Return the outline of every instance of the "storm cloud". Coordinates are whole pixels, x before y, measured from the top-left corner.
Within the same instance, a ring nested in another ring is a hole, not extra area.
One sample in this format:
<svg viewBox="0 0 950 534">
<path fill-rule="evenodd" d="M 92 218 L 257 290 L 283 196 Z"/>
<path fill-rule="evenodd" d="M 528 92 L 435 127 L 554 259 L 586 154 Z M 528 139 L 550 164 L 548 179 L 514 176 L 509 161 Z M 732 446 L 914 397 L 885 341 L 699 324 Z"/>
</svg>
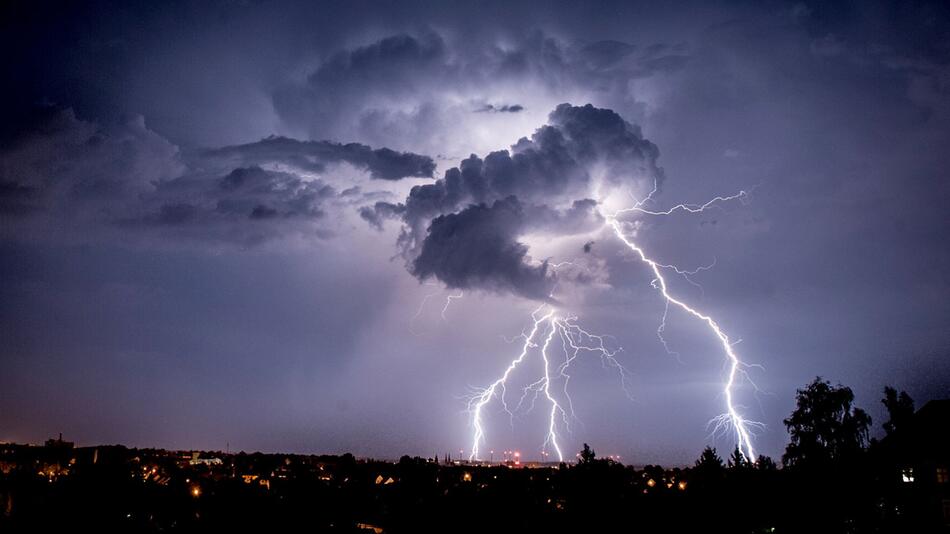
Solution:
<svg viewBox="0 0 950 534">
<path fill-rule="evenodd" d="M 291 165 L 310 172 L 324 172 L 328 164 L 344 162 L 359 168 L 368 170 L 372 178 L 384 180 L 398 180 L 408 177 L 431 178 L 436 166 L 431 157 L 405 152 L 397 152 L 387 148 L 375 149 L 359 143 L 350 143 L 344 144 L 325 141 L 302 141 L 279 136 L 272 136 L 257 142 L 226 147 L 205 151 L 202 155 L 208 158 L 217 158 L 239 165 L 284 164 Z"/>
<path fill-rule="evenodd" d="M 142 116 L 132 117 L 103 127 L 78 119 L 71 109 L 38 108 L 29 123 L 0 148 L 0 183 L 4 184 L 0 199 L 0 214 L 24 216 L 52 210 L 67 211 L 73 216 L 91 215 L 149 191 L 155 183 L 175 177 L 184 171 L 178 147 L 147 128 Z"/>
<path fill-rule="evenodd" d="M 485 104 L 474 111 L 479 112 L 506 113 L 516 113 L 524 110 L 524 106 L 517 104 L 508 105 L 508 104 L 497 105 L 491 104 Z"/>
<path fill-rule="evenodd" d="M 515 196 L 493 202 L 490 206 L 483 204 L 469 206 L 459 212 L 440 216 L 432 221 L 418 257 L 413 260 L 410 269 L 413 275 L 423 280 L 434 276 L 451 288 L 474 288 L 509 292 L 542 300 L 551 293 L 553 281 L 547 261 L 532 266 L 528 260 L 528 247 L 516 240 L 526 224 L 524 211 Z"/>
<path fill-rule="evenodd" d="M 346 209 L 379 195 L 350 186 L 342 188 L 329 184 L 322 176 L 335 173 L 333 167 L 344 163 L 376 180 L 393 181 L 409 177 L 431 177 L 435 164 L 430 157 L 358 144 L 299 140 L 273 136 L 253 143 L 210 149 L 184 151 L 147 127 L 142 116 L 104 125 L 78 119 L 70 108 L 38 108 L 30 121 L 0 149 L 0 214 L 21 231 L 35 223 L 52 220 L 66 227 L 87 225 L 141 231 L 189 238 L 231 241 L 247 244 L 297 234 L 325 237 L 334 233 L 330 224 L 318 224 L 329 212 Z"/>
<path fill-rule="evenodd" d="M 274 108 L 286 123 L 312 136 L 325 136 L 329 132 L 348 132 L 351 138 L 371 143 L 396 142 L 411 149 L 452 156 L 471 142 L 471 131 L 484 129 L 486 124 L 527 124 L 524 120 L 536 120 L 568 95 L 587 92 L 592 87 L 605 96 L 607 102 L 622 104 L 631 81 L 681 69 L 689 55 L 684 47 L 658 44 L 643 48 L 618 41 L 571 43 L 537 29 L 512 39 L 475 38 L 430 30 L 387 36 L 373 42 L 336 52 L 302 78 L 286 84 L 273 91 Z M 544 103 L 529 110 L 524 103 L 499 101 L 505 95 L 521 95 L 535 103 Z M 479 148 L 493 148 L 480 142 Z M 525 111 L 536 112 L 528 118 Z"/>
<path fill-rule="evenodd" d="M 549 114 L 548 124 L 539 127 L 530 138 L 522 138 L 508 150 L 494 151 L 483 158 L 473 155 L 446 171 L 443 178 L 433 183 L 413 187 L 403 204 L 379 202 L 360 211 L 363 218 L 378 228 L 382 219 L 400 217 L 405 225 L 400 241 L 410 271 L 422 281 L 433 276 L 451 288 L 478 289 L 512 293 L 534 299 L 548 299 L 557 277 L 544 260 L 532 262 L 527 246 L 518 240 L 526 233 L 569 235 L 594 231 L 603 221 L 592 195 L 605 197 L 619 188 L 629 193 L 645 193 L 662 186 L 663 172 L 658 165 L 659 149 L 643 136 L 641 130 L 609 109 L 561 104 Z"/>
</svg>

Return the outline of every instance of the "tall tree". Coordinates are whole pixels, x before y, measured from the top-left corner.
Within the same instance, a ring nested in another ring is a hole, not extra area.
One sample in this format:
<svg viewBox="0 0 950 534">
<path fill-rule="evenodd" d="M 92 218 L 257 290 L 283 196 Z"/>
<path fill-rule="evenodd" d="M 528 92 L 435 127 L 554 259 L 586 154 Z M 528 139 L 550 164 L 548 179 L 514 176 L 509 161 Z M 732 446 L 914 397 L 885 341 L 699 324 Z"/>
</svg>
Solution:
<svg viewBox="0 0 950 534">
<path fill-rule="evenodd" d="M 691 478 L 690 483 L 693 488 L 702 492 L 710 491 L 714 491 L 721 486 L 725 479 L 726 470 L 722 459 L 717 453 L 716 449 L 711 447 L 707 446 L 696 461 L 695 466 L 691 471 Z"/>
<path fill-rule="evenodd" d="M 881 402 L 886 408 L 890 419 L 882 425 L 887 435 L 890 435 L 897 430 L 905 428 L 913 417 L 914 411 L 914 401 L 904 390 L 898 394 L 897 390 L 888 386 L 884 388 L 884 397 Z"/>
<path fill-rule="evenodd" d="M 771 457 L 763 455 L 759 455 L 757 462 L 756 460 L 755 468 L 760 471 L 769 472 L 773 472 L 777 470 L 777 466 Z"/>
<path fill-rule="evenodd" d="M 586 465 L 593 464 L 597 455 L 595 453 L 586 442 L 583 445 L 583 449 L 580 453 L 579 463 Z"/>
<path fill-rule="evenodd" d="M 718 472 L 724 470 L 723 460 L 719 457 L 715 448 L 707 446 L 704 449 L 699 459 L 695 463 L 695 469 L 706 472 Z"/>
<path fill-rule="evenodd" d="M 745 470 L 752 467 L 752 462 L 749 461 L 741 451 L 737 445 L 728 460 L 727 464 L 729 469 L 735 471 Z"/>
<path fill-rule="evenodd" d="M 797 407 L 785 421 L 791 440 L 782 459 L 786 466 L 801 467 L 816 467 L 845 462 L 855 459 L 868 443 L 868 429 L 872 420 L 866 412 L 853 406 L 854 395 L 850 388 L 840 385 L 834 386 L 817 376 L 814 381 L 803 389 L 798 389 L 796 397 Z"/>
</svg>

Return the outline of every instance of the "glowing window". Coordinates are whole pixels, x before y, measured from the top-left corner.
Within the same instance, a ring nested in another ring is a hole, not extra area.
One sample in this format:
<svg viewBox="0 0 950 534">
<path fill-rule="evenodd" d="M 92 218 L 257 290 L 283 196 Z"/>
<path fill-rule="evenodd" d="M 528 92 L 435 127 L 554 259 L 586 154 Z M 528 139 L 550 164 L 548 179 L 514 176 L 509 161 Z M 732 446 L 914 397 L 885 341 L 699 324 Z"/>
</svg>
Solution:
<svg viewBox="0 0 950 534">
<path fill-rule="evenodd" d="M 901 473 L 902 477 L 902 481 L 905 483 L 914 483 L 914 475 L 913 468 L 904 468 Z"/>
<path fill-rule="evenodd" d="M 943 484 L 950 482 L 950 471 L 945 467 L 938 467 L 936 470 L 936 478 L 938 483 Z"/>
</svg>

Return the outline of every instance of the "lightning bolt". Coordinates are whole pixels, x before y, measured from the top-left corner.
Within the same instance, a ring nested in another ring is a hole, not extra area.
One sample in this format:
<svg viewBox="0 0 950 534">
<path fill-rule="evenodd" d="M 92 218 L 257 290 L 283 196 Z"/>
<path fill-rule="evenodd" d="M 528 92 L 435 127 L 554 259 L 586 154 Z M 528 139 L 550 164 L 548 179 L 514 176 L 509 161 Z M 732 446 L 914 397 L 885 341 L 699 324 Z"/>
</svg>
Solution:
<svg viewBox="0 0 950 534">
<path fill-rule="evenodd" d="M 497 394 L 506 412 L 513 418 L 513 413 L 509 410 L 505 400 L 505 393 L 506 383 L 509 377 L 516 368 L 527 356 L 530 348 L 538 346 L 532 342 L 539 330 L 542 323 L 554 315 L 554 308 L 550 309 L 544 316 L 537 316 L 547 305 L 542 305 L 532 312 L 533 326 L 529 334 L 524 334 L 524 342 L 520 354 L 513 360 L 509 364 L 502 376 L 495 381 L 489 386 L 479 391 L 469 399 L 468 410 L 472 415 L 472 423 L 474 431 L 470 460 L 479 460 L 479 448 L 485 436 L 482 420 L 482 410 Z"/>
<path fill-rule="evenodd" d="M 457 294 L 451 294 L 446 297 L 445 304 L 442 309 L 441 314 L 443 321 L 447 321 L 446 314 L 452 301 L 452 300 L 459 299 L 463 297 L 463 293 L 460 289 Z"/>
<path fill-rule="evenodd" d="M 412 317 L 409 322 L 409 330 L 413 335 L 417 336 L 421 335 L 414 330 L 414 323 L 418 320 L 422 313 L 426 304 L 430 298 L 438 294 L 441 291 L 437 290 L 436 291 L 426 294 L 423 298 L 416 312 Z"/>
<path fill-rule="evenodd" d="M 409 321 L 409 332 L 418 337 L 421 334 L 414 329 L 414 325 L 419 318 L 420 318 L 427 303 L 431 298 L 443 292 L 443 290 L 436 290 L 424 295 L 416 312 Z M 443 321 L 447 323 L 447 317 L 446 315 L 453 300 L 460 299 L 463 297 L 463 293 L 460 289 L 457 294 L 450 294 L 446 296 L 445 304 L 443 306 L 441 310 L 440 315 Z M 434 284 L 428 283 L 425 285 L 436 285 Z"/>
<path fill-rule="evenodd" d="M 502 375 L 486 388 L 476 390 L 468 401 L 468 411 L 471 415 L 473 434 L 470 461 L 480 460 L 480 449 L 485 437 L 483 411 L 496 396 L 513 424 L 515 414 L 522 411 L 527 413 L 533 410 L 537 398 L 543 394 L 550 406 L 547 419 L 547 430 L 542 446 L 542 455 L 550 447 L 557 456 L 558 461 L 563 461 L 563 451 L 558 440 L 559 425 L 569 430 L 572 419 L 576 419 L 573 408 L 573 401 L 568 390 L 570 375 L 568 369 L 581 353 L 588 352 L 599 355 L 604 366 L 616 368 L 620 377 L 621 385 L 628 398 L 632 398 L 627 387 L 628 371 L 615 357 L 622 349 L 609 350 L 605 337 L 593 334 L 576 324 L 576 316 L 560 315 L 554 307 L 548 304 L 543 304 L 532 312 L 532 326 L 530 331 L 521 335 L 524 341 L 520 353 L 509 364 Z M 527 359 L 531 349 L 539 349 L 543 372 L 539 378 L 524 388 L 520 399 L 513 409 L 507 404 L 506 395 L 508 381 L 515 369 Z M 555 364 L 551 349 L 556 340 L 560 340 L 564 357 L 562 362 Z M 555 393 L 551 385 L 560 379 L 562 387 Z M 527 409 L 522 409 L 530 395 Z M 566 402 L 559 401 L 558 396 L 563 396 Z"/>
<path fill-rule="evenodd" d="M 748 194 L 743 191 L 735 195 L 727 197 L 717 197 L 701 205 L 680 204 L 664 211 L 646 210 L 640 207 L 653 193 L 633 207 L 621 210 L 606 218 L 606 223 L 620 240 L 644 263 L 650 267 L 654 276 L 652 284 L 661 294 L 665 301 L 665 308 L 658 335 L 666 348 L 667 344 L 663 334 L 670 305 L 677 307 L 704 323 L 719 341 L 729 364 L 728 378 L 723 388 L 727 411 L 710 422 L 715 425 L 714 433 L 731 426 L 736 433 L 736 443 L 741 453 L 750 461 L 754 462 L 756 457 L 752 441 L 752 429 L 761 428 L 761 423 L 747 420 L 740 414 L 734 402 L 734 389 L 739 374 L 746 376 L 744 368 L 748 366 L 743 363 L 733 349 L 734 344 L 716 321 L 709 315 L 701 312 L 671 294 L 661 270 L 672 268 L 678 275 L 690 273 L 668 265 L 662 264 L 648 257 L 641 247 L 629 238 L 623 230 L 622 223 L 617 218 L 619 214 L 634 212 L 657 216 L 670 215 L 678 211 L 685 211 L 691 213 L 699 213 L 720 202 L 746 198 Z"/>
<path fill-rule="evenodd" d="M 544 365 L 544 393 L 551 405 L 549 416 L 548 432 L 543 445 L 542 450 L 543 452 L 549 444 L 553 447 L 558 457 L 559 461 L 563 461 L 563 457 L 560 446 L 557 441 L 557 434 L 556 419 L 559 414 L 566 419 L 566 415 L 558 402 L 552 395 L 550 389 L 550 364 L 547 352 L 551 342 L 557 332 L 556 320 L 552 320 L 550 331 L 542 347 L 541 352 Z"/>
<path fill-rule="evenodd" d="M 682 203 L 674 206 L 666 210 L 658 211 L 642 208 L 643 204 L 652 199 L 652 195 L 657 191 L 656 186 L 654 186 L 654 190 L 646 197 L 642 200 L 636 202 L 634 206 L 616 211 L 612 218 L 623 213 L 636 212 L 648 215 L 661 216 L 671 215 L 678 211 L 684 211 L 690 213 L 700 213 L 714 206 L 719 203 L 734 200 L 744 201 L 749 197 L 750 193 L 743 191 L 731 196 L 724 197 L 718 196 L 700 205 Z"/>
<path fill-rule="evenodd" d="M 609 350 L 603 336 L 592 334 L 578 325 L 576 316 L 562 315 L 550 304 L 544 303 L 531 313 L 532 327 L 521 335 L 523 342 L 520 353 L 510 362 L 501 376 L 485 388 L 478 389 L 469 397 L 467 405 L 473 428 L 470 462 L 480 460 L 480 448 L 486 437 L 483 418 L 486 407 L 497 397 L 513 426 L 515 413 L 520 412 L 530 396 L 525 413 L 530 412 L 541 394 L 549 403 L 547 431 L 542 446 L 542 455 L 549 446 L 556 453 L 559 461 L 563 461 L 563 453 L 558 438 L 559 421 L 569 431 L 571 419 L 576 419 L 568 386 L 571 377 L 567 370 L 582 352 L 598 353 L 603 366 L 615 368 L 619 373 L 621 386 L 628 398 L 633 398 L 627 387 L 628 372 L 615 356 L 621 349 Z M 741 361 L 734 349 L 735 344 L 722 329 L 716 320 L 672 294 L 663 275 L 664 270 L 673 272 L 701 289 L 689 276 L 712 268 L 715 263 L 692 270 L 685 270 L 673 265 L 661 263 L 647 256 L 643 249 L 624 231 L 624 223 L 618 217 L 624 214 L 635 213 L 650 216 L 668 216 L 679 212 L 700 213 L 721 203 L 734 200 L 745 201 L 750 193 L 743 191 L 731 196 L 718 196 L 703 204 L 678 204 L 666 210 L 651 210 L 643 207 L 658 190 L 655 183 L 653 190 L 643 199 L 604 218 L 606 227 L 653 272 L 651 284 L 664 297 L 664 312 L 656 334 L 669 354 L 673 354 L 663 334 L 671 305 L 702 321 L 720 343 L 729 367 L 728 377 L 722 388 L 727 412 L 711 419 L 712 435 L 733 428 L 740 453 L 753 463 L 756 457 L 752 441 L 753 431 L 762 428 L 761 423 L 748 420 L 741 415 L 734 401 L 734 389 L 740 376 L 747 378 L 746 368 L 751 366 Z M 518 366 L 527 359 L 532 349 L 539 349 L 543 372 L 540 378 L 524 387 L 519 402 L 512 411 L 506 399 L 508 381 Z M 555 366 L 549 351 L 556 338 L 560 340 L 565 359 Z M 563 386 L 557 396 L 552 390 L 553 380 L 560 380 Z M 446 309 L 453 298 L 461 298 L 461 293 L 447 297 Z M 555 269 L 573 262 L 552 264 Z M 563 396 L 565 403 L 559 401 L 558 396 Z"/>
</svg>

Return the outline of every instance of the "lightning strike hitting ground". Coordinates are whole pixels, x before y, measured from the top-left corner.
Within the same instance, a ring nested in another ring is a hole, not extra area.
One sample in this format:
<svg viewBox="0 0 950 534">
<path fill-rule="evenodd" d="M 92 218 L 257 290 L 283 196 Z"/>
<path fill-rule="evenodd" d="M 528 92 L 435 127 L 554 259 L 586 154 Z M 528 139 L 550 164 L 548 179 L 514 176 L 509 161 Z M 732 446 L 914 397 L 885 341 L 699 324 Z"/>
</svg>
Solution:
<svg viewBox="0 0 950 534">
<path fill-rule="evenodd" d="M 701 312 L 671 295 L 660 269 L 671 268 L 680 275 L 686 272 L 658 262 L 646 256 L 643 250 L 626 235 L 617 216 L 624 213 L 637 212 L 649 215 L 669 215 L 679 210 L 695 213 L 701 212 L 719 202 L 747 198 L 747 193 L 743 191 L 738 194 L 727 197 L 717 197 L 699 206 L 680 204 L 664 211 L 652 211 L 641 208 L 642 204 L 651 198 L 653 193 L 633 207 L 618 211 L 607 218 L 607 224 L 611 227 L 618 238 L 646 264 L 650 267 L 655 277 L 652 284 L 664 296 L 665 308 L 658 334 L 665 347 L 666 341 L 663 336 L 670 303 L 704 322 L 718 339 L 729 362 L 728 379 L 724 385 L 723 392 L 726 402 L 727 412 L 713 419 L 710 423 L 714 425 L 713 434 L 732 426 L 736 434 L 736 443 L 741 453 L 750 461 L 754 462 L 756 458 L 751 438 L 753 429 L 762 427 L 760 423 L 744 419 L 738 411 L 734 403 L 733 390 L 739 373 L 745 375 L 744 364 L 732 349 L 734 344 L 712 317 Z"/>
<path fill-rule="evenodd" d="M 558 461 L 563 461 L 563 452 L 558 441 L 558 426 L 568 429 L 574 416 L 573 402 L 568 391 L 570 377 L 567 370 L 583 351 L 599 354 L 603 366 L 615 368 L 620 376 L 621 385 L 628 398 L 632 398 L 627 387 L 628 372 L 615 357 L 621 349 L 610 350 L 606 345 L 605 338 L 588 332 L 576 324 L 575 316 L 560 316 L 552 305 L 544 304 L 532 312 L 533 325 L 530 331 L 521 335 L 524 340 L 520 354 L 509 364 L 502 376 L 486 388 L 477 390 L 468 400 L 468 411 L 471 415 L 474 431 L 470 461 L 478 460 L 480 448 L 485 436 L 483 424 L 483 410 L 496 396 L 513 424 L 515 414 L 522 411 L 527 414 L 532 411 L 538 396 L 542 394 L 550 405 L 547 430 L 542 446 L 542 455 L 550 447 L 557 456 Z M 515 370 L 528 356 L 531 350 L 538 348 L 541 360 L 543 372 L 540 378 L 524 388 L 517 405 L 511 410 L 505 397 L 508 379 Z M 550 349 L 555 340 L 560 340 L 564 358 L 562 362 L 555 364 Z M 556 393 L 552 388 L 552 383 L 559 380 L 563 383 Z M 543 315 L 539 315 L 546 307 L 548 311 Z M 534 341 L 543 337 L 543 342 Z M 563 395 L 564 401 L 557 400 Z"/>
<path fill-rule="evenodd" d="M 563 461 L 563 455 L 558 439 L 558 419 L 567 430 L 574 416 L 573 402 L 568 391 L 570 376 L 566 371 L 582 351 L 599 353 L 603 365 L 616 368 L 621 378 L 621 386 L 628 397 L 632 398 L 627 388 L 627 371 L 614 357 L 620 349 L 611 351 L 606 347 L 603 337 L 591 334 L 577 325 L 575 316 L 559 316 L 556 309 L 549 304 L 543 304 L 531 313 L 533 324 L 530 332 L 520 335 L 524 340 L 520 354 L 510 362 L 503 375 L 486 388 L 477 390 L 468 400 L 468 410 L 472 419 L 473 432 L 470 462 L 480 459 L 480 448 L 485 438 L 483 410 L 497 396 L 513 425 L 515 413 L 520 411 L 530 396 L 526 413 L 532 410 L 539 395 L 543 393 L 550 406 L 547 431 L 542 449 L 553 448 L 559 461 Z M 701 205 L 680 204 L 663 211 L 646 209 L 642 207 L 658 191 L 656 186 L 650 194 L 632 207 L 619 210 L 605 218 L 605 225 L 652 270 L 654 278 L 651 284 L 664 297 L 664 310 L 657 334 L 668 353 L 674 354 L 663 335 L 671 304 L 703 322 L 718 339 L 729 364 L 728 378 L 723 388 L 727 411 L 710 422 L 714 434 L 732 428 L 735 432 L 737 448 L 748 460 L 754 462 L 756 457 L 752 441 L 753 429 L 761 428 L 761 424 L 744 418 L 736 408 L 733 392 L 739 374 L 746 376 L 745 368 L 749 366 L 741 361 L 733 349 L 734 344 L 712 317 L 699 311 L 671 294 L 661 271 L 667 269 L 683 277 L 690 283 L 698 286 L 689 276 L 711 268 L 716 263 L 693 270 L 686 270 L 651 259 L 625 232 L 618 216 L 629 213 L 637 213 L 653 216 L 667 216 L 679 211 L 698 214 L 722 202 L 733 200 L 743 201 L 749 196 L 745 191 L 726 197 L 717 197 Z M 539 350 L 543 366 L 543 376 L 524 388 L 520 399 L 514 410 L 510 409 L 505 397 L 508 379 L 515 370 L 539 344 L 535 339 L 544 337 Z M 553 371 L 549 349 L 555 338 L 560 338 L 565 358 Z M 566 400 L 566 409 L 551 390 L 552 380 L 561 380 L 563 384 L 559 394 Z M 561 262 L 556 268 L 572 262 Z M 453 297 L 449 296 L 446 303 L 446 308 Z M 547 307 L 547 313 L 539 315 Z"/>
<path fill-rule="evenodd" d="M 472 422 L 474 430 L 473 443 L 469 460 L 475 460 L 479 458 L 479 448 L 484 436 L 484 432 L 482 424 L 482 408 L 494 398 L 500 389 L 499 397 L 506 412 L 513 418 L 513 413 L 508 409 L 505 399 L 505 389 L 507 379 L 515 369 L 525 358 L 532 347 L 536 347 L 533 340 L 540 327 L 541 323 L 553 316 L 555 310 L 551 309 L 539 319 L 538 315 L 545 306 L 544 304 L 532 312 L 533 326 L 530 333 L 524 335 L 524 344 L 518 357 L 513 360 L 506 369 L 502 376 L 490 385 L 469 399 L 468 408 L 472 416 Z"/>
<path fill-rule="evenodd" d="M 549 419 L 548 433 L 543 444 L 544 451 L 549 445 L 553 447 L 558 457 L 559 461 L 563 461 L 563 456 L 557 438 L 556 418 L 558 414 L 565 418 L 567 417 L 560 405 L 552 395 L 550 389 L 551 378 L 550 377 L 550 364 L 547 352 L 551 342 L 557 331 L 554 323 L 552 320 L 552 326 L 541 350 L 541 353 L 544 365 L 544 391 L 545 395 L 551 404 Z"/>
</svg>

